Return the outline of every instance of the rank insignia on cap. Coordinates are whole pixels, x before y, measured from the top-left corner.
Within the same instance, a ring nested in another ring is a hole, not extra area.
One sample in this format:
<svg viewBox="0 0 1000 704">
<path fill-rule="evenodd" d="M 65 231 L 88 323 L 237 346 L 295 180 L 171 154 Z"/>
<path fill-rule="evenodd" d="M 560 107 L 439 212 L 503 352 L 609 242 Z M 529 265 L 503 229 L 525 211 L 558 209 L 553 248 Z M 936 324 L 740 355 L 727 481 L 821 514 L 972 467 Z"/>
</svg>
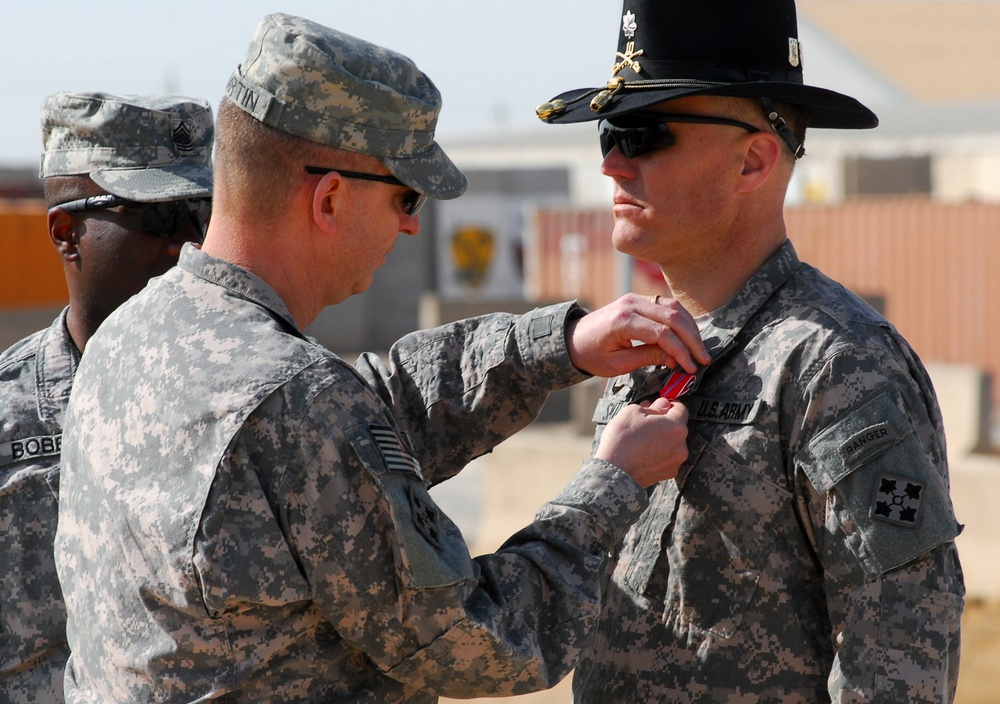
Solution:
<svg viewBox="0 0 1000 704">
<path fill-rule="evenodd" d="M 634 13 L 628 10 L 622 17 L 623 25 L 623 33 L 626 38 L 632 38 L 634 35 L 637 28 L 636 17 Z"/>
<path fill-rule="evenodd" d="M 194 145 L 190 128 L 182 121 L 178 121 L 172 131 L 172 138 L 176 147 L 179 152 L 189 152 L 194 149 Z"/>
<path fill-rule="evenodd" d="M 800 50 L 800 44 L 797 38 L 793 37 L 789 37 L 789 54 L 788 58 L 789 62 L 792 67 L 798 67 L 801 61 Z"/>
<path fill-rule="evenodd" d="M 870 514 L 873 518 L 904 527 L 914 527 L 918 524 L 921 512 L 924 485 L 907 479 L 890 475 L 882 475 L 876 483 L 876 488 Z"/>
<path fill-rule="evenodd" d="M 408 491 L 413 522 L 415 527 L 432 546 L 438 549 L 442 548 L 440 522 L 440 510 L 415 488 L 411 486 Z"/>
<path fill-rule="evenodd" d="M 616 51 L 616 56 L 620 61 L 614 65 L 612 76 L 616 76 L 622 69 L 628 67 L 637 74 L 641 72 L 641 67 L 638 61 L 634 58 L 643 54 L 643 50 L 636 50 L 634 41 L 629 41 L 626 45 L 625 52 Z M 622 30 L 626 39 L 630 39 L 634 37 L 637 26 L 635 14 L 629 11 L 623 15 L 622 22 Z"/>
</svg>

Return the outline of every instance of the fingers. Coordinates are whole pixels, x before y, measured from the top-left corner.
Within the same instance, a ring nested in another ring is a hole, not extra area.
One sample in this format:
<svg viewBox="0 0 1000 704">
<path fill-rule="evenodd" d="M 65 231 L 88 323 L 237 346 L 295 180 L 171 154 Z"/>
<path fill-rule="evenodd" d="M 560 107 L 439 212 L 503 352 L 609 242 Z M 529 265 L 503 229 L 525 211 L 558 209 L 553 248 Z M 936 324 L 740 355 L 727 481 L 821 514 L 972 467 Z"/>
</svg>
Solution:
<svg viewBox="0 0 1000 704">
<path fill-rule="evenodd" d="M 676 299 L 655 296 L 651 298 L 642 298 L 635 302 L 637 312 L 640 317 L 635 324 L 636 339 L 644 344 L 636 348 L 638 354 L 646 355 L 647 363 L 668 366 L 680 365 L 687 372 L 696 373 L 698 364 L 707 365 L 711 358 L 701 339 L 697 325 L 691 316 Z"/>
<path fill-rule="evenodd" d="M 607 426 L 602 435 L 594 456 L 614 464 L 625 471 L 642 486 L 649 486 L 656 482 L 676 476 L 680 466 L 687 458 L 687 411 L 682 404 L 673 403 L 665 399 L 657 399 L 653 401 L 624 407 Z"/>
<path fill-rule="evenodd" d="M 660 397 L 651 401 L 645 400 L 639 403 L 638 406 L 647 411 L 649 415 L 662 415 L 669 416 L 672 421 L 682 423 L 686 423 L 688 419 L 688 412 L 686 406 L 681 403 L 676 403 L 671 400 Z"/>
<path fill-rule="evenodd" d="M 674 299 L 662 297 L 656 299 L 636 294 L 627 294 L 616 301 L 567 325 L 567 348 L 572 362 L 577 368 L 597 376 L 615 376 L 648 365 L 679 366 L 689 373 L 696 374 L 699 364 L 709 364 L 710 357 L 700 337 L 696 323 L 687 311 Z"/>
</svg>

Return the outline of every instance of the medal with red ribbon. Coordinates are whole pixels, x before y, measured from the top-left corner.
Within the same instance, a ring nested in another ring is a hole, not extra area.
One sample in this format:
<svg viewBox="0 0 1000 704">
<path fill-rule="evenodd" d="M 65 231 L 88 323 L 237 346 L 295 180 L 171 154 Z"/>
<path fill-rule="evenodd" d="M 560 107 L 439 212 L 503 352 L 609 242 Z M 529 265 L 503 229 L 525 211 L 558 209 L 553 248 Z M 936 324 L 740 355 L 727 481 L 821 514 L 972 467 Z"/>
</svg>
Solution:
<svg viewBox="0 0 1000 704">
<path fill-rule="evenodd" d="M 673 401 L 693 389 L 697 382 L 698 377 L 694 374 L 690 374 L 681 369 L 676 369 L 671 371 L 664 385 L 659 394 L 659 398 L 664 398 Z"/>
</svg>

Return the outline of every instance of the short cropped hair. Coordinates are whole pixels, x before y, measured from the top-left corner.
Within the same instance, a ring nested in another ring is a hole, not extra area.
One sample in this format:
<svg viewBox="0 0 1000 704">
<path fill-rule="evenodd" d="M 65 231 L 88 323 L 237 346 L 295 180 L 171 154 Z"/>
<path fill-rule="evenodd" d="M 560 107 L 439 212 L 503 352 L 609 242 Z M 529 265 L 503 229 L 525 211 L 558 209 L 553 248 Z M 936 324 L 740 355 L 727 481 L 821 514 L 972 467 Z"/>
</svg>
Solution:
<svg viewBox="0 0 1000 704">
<path fill-rule="evenodd" d="M 805 144 L 806 132 L 808 117 L 805 107 L 796 104 L 774 101 L 773 105 L 774 109 L 790 128 L 793 135 L 800 144 Z M 762 101 L 758 98 L 742 97 L 722 97 L 731 105 L 735 117 L 752 124 L 761 126 L 768 121 Z M 786 157 L 794 163 L 796 159 L 790 148 L 783 150 Z"/>
<path fill-rule="evenodd" d="M 253 215 L 263 218 L 277 217 L 286 206 L 291 194 L 305 176 L 304 166 L 310 165 L 332 168 L 370 169 L 379 163 L 378 158 L 337 149 L 294 135 L 264 124 L 238 107 L 228 98 L 223 98 L 218 111 L 216 127 L 215 176 L 218 185 L 224 187 L 228 194 L 238 194 L 239 202 L 226 204 L 237 209 L 244 215 Z"/>
</svg>

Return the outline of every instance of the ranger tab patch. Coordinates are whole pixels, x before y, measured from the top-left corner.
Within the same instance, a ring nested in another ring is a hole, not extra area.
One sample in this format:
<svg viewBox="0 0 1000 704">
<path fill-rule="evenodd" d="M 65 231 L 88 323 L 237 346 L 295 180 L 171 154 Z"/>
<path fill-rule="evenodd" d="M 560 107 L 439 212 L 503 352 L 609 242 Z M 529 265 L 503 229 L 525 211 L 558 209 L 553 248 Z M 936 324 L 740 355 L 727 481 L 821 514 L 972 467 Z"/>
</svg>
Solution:
<svg viewBox="0 0 1000 704">
<path fill-rule="evenodd" d="M 881 475 L 876 483 L 875 492 L 870 512 L 870 517 L 900 526 L 912 528 L 917 526 L 921 515 L 922 501 L 924 490 L 923 484 L 900 477 L 889 475 Z"/>
</svg>

